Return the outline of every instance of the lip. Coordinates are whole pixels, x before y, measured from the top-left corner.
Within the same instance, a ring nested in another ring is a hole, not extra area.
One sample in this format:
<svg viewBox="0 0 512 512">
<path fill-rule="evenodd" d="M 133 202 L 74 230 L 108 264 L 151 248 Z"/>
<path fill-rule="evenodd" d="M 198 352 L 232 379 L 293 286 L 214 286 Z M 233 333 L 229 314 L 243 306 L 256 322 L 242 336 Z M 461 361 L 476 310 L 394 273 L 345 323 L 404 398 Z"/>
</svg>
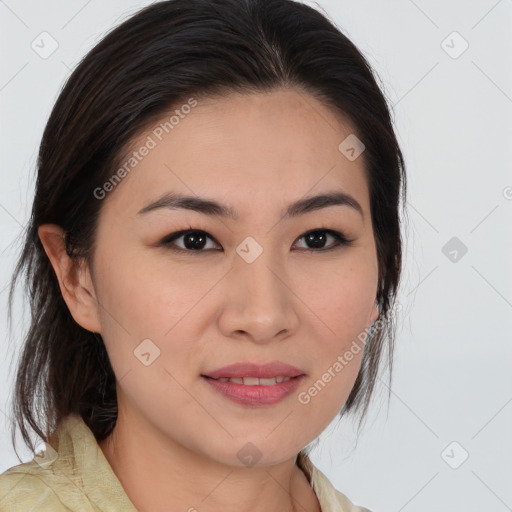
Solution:
<svg viewBox="0 0 512 512">
<path fill-rule="evenodd" d="M 287 381 L 282 382 L 267 386 L 263 385 L 247 385 L 234 383 L 227 381 L 220 381 L 204 375 L 201 376 L 213 389 L 232 401 L 239 404 L 247 406 L 258 406 L 271 405 L 279 402 L 296 390 L 305 377 L 303 374 L 291 378 Z M 245 376 L 251 376 L 246 374 Z"/>
<path fill-rule="evenodd" d="M 304 376 L 305 372 L 291 365 L 278 361 L 260 365 L 254 363 L 246 362 L 236 363 L 202 374 L 201 377 L 210 377 L 211 379 L 228 378 L 257 377 L 260 378 L 268 378 L 280 376 L 287 377 L 295 377 Z M 254 386 L 259 388 L 260 386 Z"/>
</svg>

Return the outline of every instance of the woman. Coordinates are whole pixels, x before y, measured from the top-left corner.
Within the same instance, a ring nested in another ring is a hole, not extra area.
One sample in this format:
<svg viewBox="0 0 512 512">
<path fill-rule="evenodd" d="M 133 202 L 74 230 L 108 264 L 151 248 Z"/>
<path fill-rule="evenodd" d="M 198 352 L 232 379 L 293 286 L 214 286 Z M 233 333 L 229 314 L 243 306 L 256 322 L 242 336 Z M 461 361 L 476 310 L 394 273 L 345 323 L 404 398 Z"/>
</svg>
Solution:
<svg viewBox="0 0 512 512">
<path fill-rule="evenodd" d="M 116 28 L 91 50 L 69 78 L 54 107 L 41 141 L 36 192 L 23 250 L 11 286 L 24 271 L 33 315 L 17 374 L 13 410 L 23 438 L 32 449 L 29 428 L 46 442 L 46 451 L 0 475 L 1 510 L 279 511 L 364 511 L 330 483 L 308 458 L 310 446 L 337 414 L 358 413 L 362 423 L 384 357 L 390 366 L 393 344 L 392 312 L 401 273 L 400 199 L 406 197 L 404 164 L 385 99 L 363 55 L 331 22 L 313 8 L 288 0 L 171 0 L 151 4 Z"/>
</svg>

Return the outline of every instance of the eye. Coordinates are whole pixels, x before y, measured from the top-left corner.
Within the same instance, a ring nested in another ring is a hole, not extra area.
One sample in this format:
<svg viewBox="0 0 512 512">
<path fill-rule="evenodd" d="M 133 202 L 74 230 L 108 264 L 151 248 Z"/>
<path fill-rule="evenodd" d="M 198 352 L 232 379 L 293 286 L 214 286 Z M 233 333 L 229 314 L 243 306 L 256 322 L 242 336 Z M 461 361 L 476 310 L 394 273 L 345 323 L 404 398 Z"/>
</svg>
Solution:
<svg viewBox="0 0 512 512">
<path fill-rule="evenodd" d="M 173 250 L 179 252 L 199 253 L 209 249 L 217 250 L 220 246 L 210 235 L 203 231 L 190 229 L 173 233 L 165 237 L 160 243 L 161 245 L 168 246 Z M 333 250 L 340 246 L 350 246 L 354 240 L 347 239 L 342 233 L 334 230 L 326 229 L 316 229 L 303 234 L 298 240 L 303 239 L 308 246 L 302 248 L 308 251 L 318 252 Z M 324 247 L 330 236 L 334 241 L 330 246 Z M 208 247 L 208 240 L 214 243 Z M 180 239 L 180 243 L 176 242 Z"/>
<path fill-rule="evenodd" d="M 350 246 L 354 240 L 349 240 L 340 232 L 328 229 L 317 229 L 308 232 L 300 237 L 299 240 L 304 239 L 306 244 L 312 245 L 314 247 L 307 247 L 304 249 L 317 252 L 332 250 L 340 246 Z M 325 249 L 325 244 L 329 237 L 334 239 L 335 243 Z"/>
<path fill-rule="evenodd" d="M 171 246 L 170 248 L 179 252 L 205 252 L 201 249 L 205 248 L 210 249 L 213 247 L 207 247 L 208 243 L 208 239 L 213 240 L 213 238 L 204 231 L 190 229 L 188 230 L 180 231 L 167 236 L 161 242 L 161 244 Z M 183 238 L 183 246 L 173 247 L 175 241 Z"/>
</svg>

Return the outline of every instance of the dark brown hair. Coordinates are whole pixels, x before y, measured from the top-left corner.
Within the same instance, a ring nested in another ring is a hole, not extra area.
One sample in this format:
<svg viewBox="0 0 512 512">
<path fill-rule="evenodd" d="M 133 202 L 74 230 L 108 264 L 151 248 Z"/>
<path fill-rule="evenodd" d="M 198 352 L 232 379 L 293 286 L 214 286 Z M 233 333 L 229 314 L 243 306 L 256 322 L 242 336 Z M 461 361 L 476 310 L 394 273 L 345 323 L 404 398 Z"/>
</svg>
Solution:
<svg viewBox="0 0 512 512">
<path fill-rule="evenodd" d="M 101 335 L 85 330 L 74 321 L 61 294 L 58 281 L 37 233 L 40 224 L 58 223 L 65 231 L 66 252 L 78 263 L 90 265 L 94 252 L 96 227 L 103 202 L 92 193 L 112 176 L 130 144 L 150 123 L 190 97 L 206 97 L 233 92 L 250 93 L 289 87 L 311 94 L 338 113 L 350 119 L 366 148 L 363 154 L 370 195 L 371 214 L 377 249 L 379 276 L 377 300 L 383 326 L 371 334 L 365 346 L 361 369 L 340 415 L 358 411 L 364 418 L 385 356 L 391 371 L 395 332 L 391 312 L 396 297 L 402 265 L 402 248 L 399 211 L 400 198 L 405 206 L 405 164 L 394 131 L 387 101 L 367 60 L 356 47 L 328 18 L 313 8 L 291 0 L 171 0 L 157 2 L 139 11 L 105 36 L 81 61 L 65 84 L 55 104 L 44 131 L 38 155 L 36 187 L 31 216 L 24 232 L 24 244 L 13 275 L 9 296 L 9 321 L 15 285 L 22 274 L 31 312 L 31 322 L 22 347 L 14 388 L 12 438 L 15 446 L 15 430 L 18 426 L 26 445 L 33 449 L 28 426 L 46 441 L 62 419 L 73 412 L 80 415 L 99 441 L 110 435 L 117 418 L 115 378 Z"/>
</svg>

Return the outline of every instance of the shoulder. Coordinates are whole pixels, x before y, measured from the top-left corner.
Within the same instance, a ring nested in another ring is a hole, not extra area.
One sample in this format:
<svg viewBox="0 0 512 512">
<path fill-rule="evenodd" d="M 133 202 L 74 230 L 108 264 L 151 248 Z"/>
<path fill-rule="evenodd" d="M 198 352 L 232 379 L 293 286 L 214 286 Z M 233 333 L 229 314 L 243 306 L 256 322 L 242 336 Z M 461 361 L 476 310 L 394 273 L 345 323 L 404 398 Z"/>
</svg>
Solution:
<svg viewBox="0 0 512 512">
<path fill-rule="evenodd" d="M 44 511 L 61 512 L 65 511 L 98 512 L 105 510 L 112 512 L 123 512 L 136 510 L 124 491 L 122 486 L 102 453 L 92 432 L 78 415 L 70 415 L 61 422 L 50 443 L 45 442 L 45 448 L 30 461 L 12 467 L 0 475 L 0 512 L 15 512 Z"/>
<path fill-rule="evenodd" d="M 355 504 L 343 493 L 336 489 L 324 473 L 314 465 L 310 459 L 305 455 L 300 456 L 300 463 L 310 478 L 311 483 L 317 495 L 321 508 L 322 512 L 373 512 L 369 509 Z"/>
<path fill-rule="evenodd" d="M 67 505 L 76 503 L 82 506 L 82 501 L 80 497 L 77 502 L 76 489 L 70 489 L 70 482 L 56 475 L 48 469 L 40 466 L 33 460 L 10 468 L 0 475 L 0 512 L 25 512 L 31 510 L 51 510 L 57 512 L 74 510 Z M 87 506 L 81 510 L 90 510 Z"/>
<path fill-rule="evenodd" d="M 362 506 L 355 505 L 346 495 L 337 490 L 338 489 L 332 488 L 334 489 L 334 493 L 340 505 L 343 512 L 372 512 L 371 510 Z"/>
<path fill-rule="evenodd" d="M 59 508 L 61 502 L 44 477 L 44 475 L 38 474 L 37 470 L 32 467 L 32 463 L 30 462 L 12 467 L 0 475 L 0 510 L 3 512 L 12 512 L 30 510 L 42 510 L 46 509 L 59 510 L 68 510 L 64 508 Z"/>
</svg>

